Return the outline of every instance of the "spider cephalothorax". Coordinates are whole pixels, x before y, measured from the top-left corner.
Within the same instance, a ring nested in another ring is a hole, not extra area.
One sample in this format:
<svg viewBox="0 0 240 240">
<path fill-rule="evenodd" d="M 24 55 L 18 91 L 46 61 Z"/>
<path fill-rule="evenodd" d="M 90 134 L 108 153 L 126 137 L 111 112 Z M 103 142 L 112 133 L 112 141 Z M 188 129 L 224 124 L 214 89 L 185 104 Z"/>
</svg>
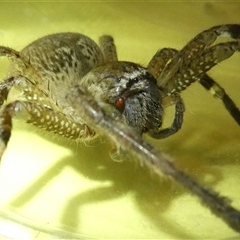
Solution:
<svg viewBox="0 0 240 240">
<path fill-rule="evenodd" d="M 29 45 L 19 52 L 7 47 L 0 46 L 0 56 L 7 56 L 13 60 L 12 72 L 7 75 L 11 76 L 0 83 L 0 99 L 3 104 L 0 115 L 0 158 L 3 153 L 10 138 L 12 126 L 12 117 L 23 111 L 27 114 L 27 122 L 67 138 L 88 141 L 102 134 L 107 135 L 117 147 L 112 155 L 113 159 L 118 159 L 115 155 L 127 156 L 123 153 L 130 152 L 130 157 L 138 159 L 141 165 L 145 165 L 159 176 L 165 175 L 170 176 L 200 198 L 211 211 L 226 222 L 233 229 L 240 232 L 240 212 L 232 207 L 227 200 L 211 190 L 204 188 L 183 172 L 177 169 L 169 158 L 143 140 L 142 134 L 147 133 L 154 138 L 165 138 L 175 133 L 181 128 L 183 121 L 184 105 L 180 95 L 189 85 L 197 81 L 216 97 L 221 99 L 224 105 L 235 121 L 240 125 L 240 112 L 234 103 L 221 86 L 214 81 L 207 73 L 214 66 L 240 50 L 240 25 L 234 24 L 215 26 L 195 36 L 181 51 L 169 48 L 165 48 L 157 52 L 146 67 L 130 62 L 118 61 L 115 47 L 112 36 L 104 36 L 100 38 L 100 47 L 91 39 L 81 34 L 75 33 L 63 33 L 50 35 L 39 39 Z M 175 105 L 175 114 L 174 119 L 170 127 L 162 129 L 163 109 L 170 105 Z M 17 96 L 14 101 L 4 104 L 10 90 L 16 86 L 21 90 L 21 97 Z M 219 36 L 227 36 L 235 40 L 219 43 L 214 43 Z"/>
<path fill-rule="evenodd" d="M 153 131 L 157 131 L 161 128 L 162 122 L 163 109 L 161 105 L 161 93 L 156 80 L 147 69 L 137 64 L 129 62 L 122 62 L 114 62 L 101 66 L 97 67 L 85 76 L 79 84 L 88 90 L 96 101 L 104 103 L 106 107 L 113 107 L 112 115 L 117 117 L 122 114 L 127 125 L 132 127 L 141 134 L 150 130 Z"/>
</svg>

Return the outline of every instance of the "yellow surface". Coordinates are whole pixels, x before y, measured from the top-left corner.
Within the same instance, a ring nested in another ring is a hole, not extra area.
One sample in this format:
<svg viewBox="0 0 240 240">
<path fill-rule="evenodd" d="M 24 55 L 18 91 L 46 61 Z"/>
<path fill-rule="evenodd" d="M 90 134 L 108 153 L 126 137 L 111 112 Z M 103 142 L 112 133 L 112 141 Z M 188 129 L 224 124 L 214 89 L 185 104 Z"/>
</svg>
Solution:
<svg viewBox="0 0 240 240">
<path fill-rule="evenodd" d="M 58 236 L 64 238 L 63 231 L 71 232 L 75 237 L 118 238 L 187 239 L 202 239 L 239 238 L 238 234 L 231 230 L 220 220 L 214 216 L 193 197 L 179 185 L 167 180 L 159 181 L 146 170 L 133 163 L 113 163 L 108 155 L 109 146 L 106 142 L 93 147 L 69 143 L 50 134 L 45 134 L 26 124 L 14 121 L 14 128 L 11 139 L 2 161 L 0 171 L 0 200 L 1 212 L 8 213 L 8 218 L 14 218 L 37 229 L 31 231 L 25 227 L 21 227 L 11 222 L 0 219 L 0 234 L 17 239 L 46 239 L 51 237 L 39 230 L 50 231 L 55 228 Z M 228 3 L 205 2 L 111 2 L 61 2 L 56 3 L 12 2 L 0 2 L 0 44 L 19 50 L 32 41 L 44 35 L 57 32 L 70 31 L 81 32 L 97 40 L 101 34 L 110 34 L 114 36 L 120 59 L 146 64 L 159 48 L 168 47 L 180 48 L 198 33 L 212 26 L 227 23 L 239 23 L 240 3 Z M 220 102 L 216 100 L 199 85 L 195 84 L 182 94 L 187 108 L 183 129 L 173 137 L 160 141 L 148 140 L 174 158 L 177 166 L 190 174 L 200 182 L 215 189 L 233 200 L 233 205 L 240 210 L 240 169 L 239 162 L 240 131 L 238 126 L 231 118 Z M 240 88 L 239 70 L 240 56 L 235 56 L 216 67 L 211 74 L 226 90 L 240 106 L 239 92 Z M 0 76 L 4 77 L 8 67 L 4 59 L 0 64 Z M 167 121 L 171 121 L 171 111 L 166 116 Z"/>
</svg>

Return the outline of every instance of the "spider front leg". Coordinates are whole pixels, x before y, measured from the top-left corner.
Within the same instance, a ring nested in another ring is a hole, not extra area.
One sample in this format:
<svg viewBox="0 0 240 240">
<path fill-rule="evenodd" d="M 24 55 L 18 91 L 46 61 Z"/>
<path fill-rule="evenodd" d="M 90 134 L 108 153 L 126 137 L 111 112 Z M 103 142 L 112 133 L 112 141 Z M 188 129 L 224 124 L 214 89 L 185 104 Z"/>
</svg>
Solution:
<svg viewBox="0 0 240 240">
<path fill-rule="evenodd" d="M 233 41 L 212 45 L 218 36 L 226 35 L 235 39 L 240 39 L 240 25 L 224 25 L 220 26 L 214 27 L 199 34 L 191 41 L 179 52 L 173 49 L 164 49 L 156 54 L 150 62 L 149 69 L 154 75 L 157 78 L 158 84 L 166 95 L 171 96 L 184 90 L 191 84 L 197 81 L 208 90 L 216 97 L 221 99 L 226 109 L 238 124 L 240 125 L 240 112 L 235 104 L 222 87 L 206 74 L 210 69 L 219 63 L 231 57 L 236 52 L 240 52 L 240 44 L 239 40 Z M 154 63 L 159 61 L 160 65 L 161 73 L 156 71 L 155 69 L 159 64 Z"/>
<path fill-rule="evenodd" d="M 152 58 L 147 67 L 147 68 L 152 75 L 157 79 L 158 79 L 161 74 L 169 61 L 174 57 L 174 55 L 178 53 L 178 51 L 172 48 L 164 48 L 160 50 L 152 57 Z M 159 87 L 161 84 L 162 83 L 158 83 Z"/>
<path fill-rule="evenodd" d="M 27 122 L 32 124 L 47 131 L 53 132 L 58 135 L 68 138 L 73 139 L 81 139 L 87 141 L 92 140 L 96 136 L 95 132 L 90 129 L 86 124 L 82 123 L 78 123 L 73 120 L 62 113 L 54 110 L 46 106 L 39 105 L 35 102 L 21 101 L 15 101 L 8 104 L 1 110 L 0 117 L 0 158 L 1 158 L 6 148 L 8 142 L 11 135 L 12 125 L 12 118 L 17 115 L 27 115 L 28 119 Z"/>
<path fill-rule="evenodd" d="M 231 206 L 227 198 L 221 196 L 215 192 L 204 187 L 203 187 L 182 171 L 177 169 L 169 158 L 143 140 L 140 135 L 136 134 L 133 129 L 120 122 L 116 122 L 111 116 L 106 115 L 103 109 L 99 106 L 97 102 L 90 98 L 86 92 L 78 86 L 70 90 L 67 100 L 74 107 L 79 115 L 83 116 L 84 120 L 90 124 L 95 129 L 109 136 L 117 145 L 122 147 L 124 150 L 129 151 L 139 160 L 140 164 L 146 166 L 160 177 L 163 175 L 171 177 L 190 191 L 200 199 L 212 212 L 214 214 L 219 217 L 235 231 L 240 232 L 240 212 Z"/>
<path fill-rule="evenodd" d="M 149 135 L 154 138 L 159 139 L 168 137 L 173 134 L 180 130 L 183 122 L 183 117 L 185 109 L 183 101 L 180 96 L 175 96 L 176 98 L 172 101 L 175 101 L 175 114 L 174 119 L 172 125 L 168 128 L 155 130 L 151 130 L 149 131 Z"/>
<path fill-rule="evenodd" d="M 189 79 L 192 79 L 192 82 L 198 80 L 199 80 L 200 84 L 212 93 L 214 97 L 216 97 L 222 100 L 225 107 L 230 114 L 240 126 L 240 112 L 236 105 L 226 93 L 222 87 L 206 74 L 206 72 L 219 63 L 227 59 L 232 56 L 236 52 L 240 51 L 240 41 L 234 42 L 229 42 L 218 44 L 205 50 L 205 51 L 196 61 L 189 65 L 190 71 L 195 71 L 194 78 L 190 76 L 188 71 L 184 72 L 182 69 L 176 77 L 180 78 L 181 74 L 184 78 L 184 74 L 189 76 Z M 197 66 L 201 66 L 201 69 Z M 183 84 L 184 88 L 186 85 Z"/>
<path fill-rule="evenodd" d="M 202 65 L 196 64 L 196 69 L 190 69 L 188 64 L 195 63 L 198 58 L 205 52 L 205 50 L 211 47 L 219 36 L 226 36 L 230 37 L 234 39 L 240 39 L 240 24 L 228 24 L 224 25 L 216 26 L 204 31 L 191 40 L 182 50 L 178 52 L 166 66 L 159 77 L 158 82 L 161 83 L 160 86 L 165 86 L 166 84 L 171 82 L 171 85 L 175 85 L 174 87 L 179 90 L 184 89 L 193 82 L 188 79 L 184 78 L 184 79 L 176 79 L 175 77 L 178 73 L 178 72 L 186 67 L 189 70 L 185 74 L 186 77 L 189 77 L 197 72 L 202 71 Z M 172 81 L 179 81 L 178 85 L 173 84 Z M 169 88 L 169 92 L 174 89 Z M 181 81 L 186 79 L 188 81 Z M 177 88 L 179 85 L 179 89 Z"/>
</svg>

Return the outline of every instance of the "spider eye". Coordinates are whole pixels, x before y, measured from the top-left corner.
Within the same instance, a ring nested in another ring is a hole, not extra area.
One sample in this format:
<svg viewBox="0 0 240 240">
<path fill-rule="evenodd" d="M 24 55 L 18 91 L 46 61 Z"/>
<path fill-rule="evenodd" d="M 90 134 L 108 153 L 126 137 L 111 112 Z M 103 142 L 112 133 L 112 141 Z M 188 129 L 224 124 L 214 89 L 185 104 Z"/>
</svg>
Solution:
<svg viewBox="0 0 240 240">
<path fill-rule="evenodd" d="M 115 103 L 115 107 L 122 113 L 124 110 L 125 106 L 125 102 L 123 98 L 118 98 L 120 99 L 117 99 Z"/>
</svg>

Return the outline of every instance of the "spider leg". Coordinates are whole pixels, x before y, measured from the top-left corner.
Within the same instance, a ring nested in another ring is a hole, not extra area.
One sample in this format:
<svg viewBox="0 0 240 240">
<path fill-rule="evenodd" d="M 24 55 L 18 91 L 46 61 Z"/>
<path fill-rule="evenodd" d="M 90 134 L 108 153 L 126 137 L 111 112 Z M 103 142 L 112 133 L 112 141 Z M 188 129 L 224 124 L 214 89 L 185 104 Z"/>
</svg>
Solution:
<svg viewBox="0 0 240 240">
<path fill-rule="evenodd" d="M 180 130 L 183 122 L 183 117 L 185 109 L 184 104 L 180 96 L 179 96 L 173 100 L 175 100 L 175 114 L 174 119 L 172 124 L 169 128 L 161 129 L 156 131 L 152 130 L 149 131 L 149 135 L 154 138 L 159 139 L 168 137 L 173 134 Z"/>
<path fill-rule="evenodd" d="M 170 95 L 181 92 L 194 82 L 197 81 L 207 89 L 211 90 L 214 96 L 220 98 L 223 102 L 226 108 L 235 121 L 240 125 L 240 112 L 236 105 L 226 93 L 223 88 L 207 75 L 206 74 L 212 67 L 232 56 L 236 52 L 240 51 L 240 41 L 232 41 L 218 44 L 208 48 L 197 58 L 186 66 L 184 66 L 180 69 L 178 71 L 172 79 L 163 86 L 162 85 L 161 89 L 166 95 Z"/>
<path fill-rule="evenodd" d="M 190 85 L 196 81 L 200 80 L 211 68 L 215 66 L 219 63 L 229 58 L 236 52 L 240 52 L 240 42 L 236 41 L 234 42 L 230 42 L 222 43 L 218 44 L 206 49 L 203 53 L 186 66 L 185 65 L 173 76 L 171 80 L 167 82 L 163 87 L 162 85 L 162 90 L 168 95 L 174 94 L 176 92 L 180 92 L 187 88 Z"/>
<path fill-rule="evenodd" d="M 85 124 L 76 122 L 67 117 L 61 112 L 55 111 L 47 106 L 38 105 L 38 104 L 34 102 L 22 101 L 16 101 L 12 102 L 3 107 L 0 114 L 0 160 L 9 140 L 11 134 L 12 124 L 12 119 L 14 116 L 21 115 L 25 116 L 26 113 L 28 117 L 27 123 L 32 124 L 47 131 L 53 132 L 58 135 L 68 138 L 73 139 L 81 139 L 86 141 L 90 140 L 95 137 L 95 133 Z"/>
<path fill-rule="evenodd" d="M 14 58 L 16 59 L 20 58 L 20 53 L 17 51 L 11 48 L 3 46 L 0 46 L 0 56 L 6 56 L 10 58 Z"/>
<path fill-rule="evenodd" d="M 159 77 L 158 82 L 162 84 L 159 86 L 164 86 L 171 81 L 172 88 L 176 86 L 172 83 L 177 79 L 173 79 L 178 72 L 178 71 L 185 67 L 188 67 L 189 64 L 193 62 L 200 57 L 207 48 L 212 45 L 219 36 L 225 36 L 230 37 L 234 39 L 240 39 L 240 25 L 236 24 L 229 24 L 223 25 L 213 27 L 199 34 L 188 43 L 182 50 L 177 53 L 164 69 Z M 171 88 L 170 90 L 169 92 L 171 92 Z"/>
<path fill-rule="evenodd" d="M 19 67 L 17 68 L 22 69 L 28 67 L 29 67 L 29 61 L 22 56 L 21 56 L 20 52 L 17 51 L 11 48 L 3 46 L 0 46 L 0 57 L 4 57 L 3 56 L 7 57 L 15 62 L 15 64 Z"/>
<path fill-rule="evenodd" d="M 100 47 L 104 57 L 104 61 L 107 62 L 113 62 L 118 60 L 117 54 L 116 47 L 114 43 L 114 39 L 111 36 L 107 35 L 103 35 L 99 40 Z"/>
<path fill-rule="evenodd" d="M 2 105 L 7 98 L 8 96 L 8 94 L 12 87 L 16 84 L 17 80 L 18 79 L 14 77 L 10 77 L 4 80 L 0 83 L 0 106 Z M 7 57 L 11 59 L 13 59 L 19 61 L 23 64 L 25 65 L 24 61 L 20 55 L 21 54 L 17 51 L 11 48 L 3 46 L 0 46 L 0 57 L 6 56 Z"/>
<path fill-rule="evenodd" d="M 213 96 L 222 100 L 225 107 L 236 122 L 240 125 L 240 112 L 239 110 L 233 101 L 228 95 L 222 87 L 217 83 L 209 76 L 208 75 L 204 75 L 199 81 L 199 82 L 202 86 L 213 94 Z"/>
<path fill-rule="evenodd" d="M 7 100 L 8 95 L 11 89 L 16 83 L 16 78 L 12 77 L 11 77 L 9 78 L 8 78 L 4 80 L 0 83 L 0 107 L 5 101 L 6 100 Z"/>
<path fill-rule="evenodd" d="M 184 89 L 193 82 L 199 80 L 200 84 L 207 89 L 211 91 L 214 96 L 222 100 L 225 107 L 236 122 L 240 125 L 240 112 L 236 105 L 226 93 L 223 88 L 207 75 L 205 73 L 220 62 L 232 56 L 236 52 L 240 52 L 240 42 L 236 41 L 237 42 L 229 42 L 218 44 L 205 50 L 201 57 L 192 62 L 189 66 L 189 69 L 181 69 L 177 75 L 176 73 L 176 79 L 182 79 L 179 81 L 175 81 L 178 85 L 178 91 Z M 167 84 L 166 87 L 171 86 Z"/>
<path fill-rule="evenodd" d="M 11 77 L 2 81 L 0 84 L 0 106 L 5 102 L 3 101 L 7 100 L 10 90 L 14 87 L 18 88 L 21 92 L 22 91 L 25 98 L 30 101 L 39 101 L 43 104 L 47 106 L 54 106 L 54 104 L 50 103 L 49 99 L 44 92 L 39 89 L 35 84 L 25 77 L 19 76 L 15 77 Z"/>
<path fill-rule="evenodd" d="M 213 67 L 217 65 L 219 63 L 231 57 L 235 52 L 239 52 L 240 50 L 240 41 L 232 41 L 230 42 L 220 43 L 209 48 L 204 51 L 201 56 L 200 56 L 189 64 L 187 68 L 183 67 L 176 76 L 179 78 L 181 75 L 184 78 L 192 79 L 187 84 L 185 81 L 185 84 L 190 85 L 192 80 L 192 83 L 200 78 Z M 183 82 L 182 85 L 184 85 Z"/>
<path fill-rule="evenodd" d="M 139 159 L 141 165 L 147 166 L 151 171 L 156 173 L 161 178 L 163 175 L 171 177 L 186 188 L 200 199 L 214 214 L 221 218 L 233 229 L 240 232 L 240 212 L 231 206 L 227 198 L 220 196 L 215 192 L 204 187 L 203 187 L 182 171 L 178 170 L 174 165 L 170 158 L 163 154 L 145 141 L 129 127 L 120 122 L 116 122 L 113 118 L 105 114 L 102 108 L 79 87 L 72 88 L 67 98 L 69 102 L 76 110 L 79 115 L 94 128 L 110 137 L 113 142 L 124 150 L 129 151 Z"/>
<path fill-rule="evenodd" d="M 174 49 L 170 48 L 164 48 L 158 51 L 157 52 L 150 61 L 147 67 L 147 68 L 152 75 L 157 79 L 158 79 L 161 73 L 164 69 L 165 68 L 167 63 L 171 60 L 176 53 L 178 53 L 178 51 Z M 158 83 L 159 86 L 161 86 L 161 83 Z"/>
</svg>

